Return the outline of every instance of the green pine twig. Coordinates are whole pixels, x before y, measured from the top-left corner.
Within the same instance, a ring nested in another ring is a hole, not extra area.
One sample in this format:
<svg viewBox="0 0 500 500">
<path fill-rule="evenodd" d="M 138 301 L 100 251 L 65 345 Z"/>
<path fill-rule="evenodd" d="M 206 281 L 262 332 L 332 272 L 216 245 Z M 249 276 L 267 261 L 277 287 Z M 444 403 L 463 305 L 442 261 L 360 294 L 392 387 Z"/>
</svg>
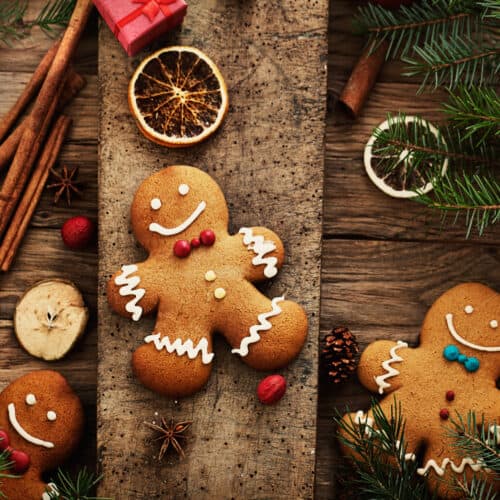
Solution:
<svg viewBox="0 0 500 500">
<path fill-rule="evenodd" d="M 66 26 L 70 18 L 77 0 L 49 0 L 41 10 L 35 19 L 31 21 L 24 20 L 28 4 L 28 0 L 2 0 L 0 3 L 0 42 L 10 45 L 14 41 L 24 38 L 30 34 L 33 27 L 37 26 L 43 30 L 47 35 L 52 36 L 57 33 L 57 29 Z"/>
<path fill-rule="evenodd" d="M 487 46 L 475 40 L 466 34 L 460 36 L 446 37 L 442 36 L 414 48 L 415 57 L 404 56 L 401 58 L 408 66 L 404 74 L 406 76 L 419 76 L 423 78 L 419 92 L 429 85 L 435 88 L 445 86 L 449 89 L 453 89 L 459 86 L 485 85 L 495 81 L 496 76 L 500 70 L 500 49 L 496 46 Z"/>
<path fill-rule="evenodd" d="M 486 7 L 478 9 L 477 1 L 469 0 L 422 0 L 407 6 L 402 6 L 396 10 L 389 10 L 372 3 L 359 7 L 357 16 L 354 23 L 355 33 L 368 35 L 369 39 L 368 43 L 375 48 L 385 40 L 388 44 L 387 60 L 399 54 L 404 56 L 413 52 L 415 46 L 422 44 L 428 44 L 443 37 L 447 38 L 456 33 L 462 33 L 469 34 L 480 29 L 480 16 L 484 14 Z"/>
<path fill-rule="evenodd" d="M 58 491 L 48 489 L 47 493 L 52 500 L 112 500 L 110 499 L 93 496 L 93 492 L 103 476 L 97 476 L 93 473 L 89 471 L 85 467 L 79 471 L 75 477 L 59 468 L 53 481 Z"/>
<path fill-rule="evenodd" d="M 447 114 L 450 121 L 465 132 L 464 139 L 474 138 L 474 144 L 478 145 L 483 144 L 494 137 L 500 138 L 500 97 L 494 88 L 482 87 L 468 87 L 460 86 L 455 93 L 449 92 L 449 102 L 443 104 L 443 109 Z"/>
</svg>

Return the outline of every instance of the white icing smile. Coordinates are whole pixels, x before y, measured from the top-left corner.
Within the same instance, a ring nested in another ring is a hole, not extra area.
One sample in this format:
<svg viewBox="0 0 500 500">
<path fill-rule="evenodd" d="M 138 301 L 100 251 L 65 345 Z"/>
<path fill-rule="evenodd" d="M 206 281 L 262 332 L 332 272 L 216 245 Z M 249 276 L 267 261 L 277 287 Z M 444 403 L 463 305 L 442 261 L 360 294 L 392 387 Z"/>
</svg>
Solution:
<svg viewBox="0 0 500 500">
<path fill-rule="evenodd" d="M 453 323 L 453 314 L 449 313 L 445 315 L 446 321 L 449 332 L 455 339 L 457 341 L 463 345 L 479 351 L 494 352 L 500 352 L 500 346 L 485 346 L 474 344 L 468 341 L 459 335 L 456 330 Z"/>
<path fill-rule="evenodd" d="M 176 227 L 172 228 L 168 228 L 161 225 L 157 223 L 151 223 L 149 227 L 149 231 L 157 233 L 163 236 L 170 236 L 178 234 L 182 232 L 188 228 L 192 224 L 193 224 L 206 208 L 206 203 L 202 200 L 197 207 L 193 212 L 186 220 Z"/>
<path fill-rule="evenodd" d="M 24 429 L 18 421 L 16 415 L 15 406 L 13 402 L 8 405 L 8 412 L 9 420 L 11 424 L 18 434 L 27 441 L 33 444 L 43 447 L 48 448 L 54 448 L 54 443 L 47 441 L 43 440 L 33 436 Z"/>
</svg>

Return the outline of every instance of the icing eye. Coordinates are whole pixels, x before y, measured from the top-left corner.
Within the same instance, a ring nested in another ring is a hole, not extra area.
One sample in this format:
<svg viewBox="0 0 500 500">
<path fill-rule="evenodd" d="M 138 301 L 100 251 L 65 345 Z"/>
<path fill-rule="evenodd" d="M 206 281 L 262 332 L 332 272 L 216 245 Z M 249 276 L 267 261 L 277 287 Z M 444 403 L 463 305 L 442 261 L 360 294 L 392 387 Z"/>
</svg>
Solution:
<svg viewBox="0 0 500 500">
<path fill-rule="evenodd" d="M 469 305 L 466 305 L 464 309 L 465 313 L 468 314 L 472 314 L 474 310 L 473 306 Z"/>
<path fill-rule="evenodd" d="M 180 184 L 178 188 L 178 190 L 179 194 L 183 196 L 187 195 L 190 189 L 188 185 L 186 184 Z"/>
<path fill-rule="evenodd" d="M 153 198 L 150 204 L 152 209 L 154 210 L 158 210 L 161 208 L 162 204 L 160 199 L 158 198 Z"/>
<path fill-rule="evenodd" d="M 495 329 L 498 328 L 498 321 L 496 320 L 491 320 L 489 324 L 490 324 L 490 327 Z"/>
<path fill-rule="evenodd" d="M 31 394 L 27 394 L 25 399 L 26 403 L 27 404 L 31 406 L 35 405 L 37 401 L 35 395 L 30 393 Z"/>
<path fill-rule="evenodd" d="M 48 411 L 47 414 L 47 419 L 50 421 L 55 421 L 57 418 L 57 414 L 53 411 Z"/>
</svg>

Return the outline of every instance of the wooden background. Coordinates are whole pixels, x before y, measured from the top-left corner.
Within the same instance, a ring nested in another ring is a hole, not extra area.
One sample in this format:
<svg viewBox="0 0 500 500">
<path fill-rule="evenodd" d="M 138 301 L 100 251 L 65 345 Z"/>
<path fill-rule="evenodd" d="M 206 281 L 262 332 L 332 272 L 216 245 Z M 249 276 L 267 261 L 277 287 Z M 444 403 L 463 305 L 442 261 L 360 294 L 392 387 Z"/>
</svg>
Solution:
<svg viewBox="0 0 500 500">
<path fill-rule="evenodd" d="M 329 107 L 327 118 L 324 195 L 321 328 L 324 333 L 334 325 L 347 324 L 357 336 L 363 346 L 377 338 L 404 339 L 414 343 L 425 311 L 441 292 L 459 282 L 475 279 L 500 289 L 500 227 L 492 228 L 485 237 L 465 240 L 462 225 L 441 232 L 438 217 L 413 203 L 390 199 L 374 187 L 363 172 L 362 150 L 372 128 L 383 120 L 388 111 L 421 112 L 424 117 L 437 120 L 440 116 L 437 111 L 442 96 L 436 93 L 415 98 L 416 84 L 400 76 L 400 67 L 394 63 L 387 65 L 360 119 L 353 123 L 335 108 L 335 100 L 361 49 L 362 41 L 350 34 L 350 23 L 358 1 L 330 0 L 329 58 Z M 14 305 L 24 289 L 36 280 L 58 275 L 72 279 L 82 290 L 92 313 L 93 321 L 86 336 L 66 359 L 50 365 L 66 375 L 84 401 L 88 420 L 88 436 L 77 459 L 93 465 L 95 458 L 96 345 L 97 262 L 96 247 L 80 252 L 70 252 L 63 247 L 59 234 L 60 225 L 68 216 L 82 213 L 97 217 L 97 132 L 99 108 L 97 74 L 97 16 L 94 16 L 77 55 L 76 66 L 87 77 L 88 85 L 69 112 L 77 119 L 61 158 L 62 163 L 80 167 L 80 179 L 85 182 L 84 200 L 76 200 L 72 208 L 53 207 L 50 193 L 45 193 L 13 269 L 9 274 L 0 276 L 0 345 L 3 355 L 0 361 L 0 380 L 2 387 L 21 374 L 48 365 L 32 358 L 21 350 L 12 333 L 12 316 Z M 370 397 L 354 380 L 340 387 L 333 387 L 320 380 L 316 458 L 316 498 L 327 499 L 335 496 L 334 473 L 337 458 L 332 420 L 335 408 L 342 408 L 348 403 L 354 408 L 366 408 Z M 41 33 L 34 32 L 33 36 L 11 48 L 0 47 L 0 115 L 13 103 L 50 43 Z M 44 0 L 30 0 L 30 12 L 37 12 Z"/>
</svg>

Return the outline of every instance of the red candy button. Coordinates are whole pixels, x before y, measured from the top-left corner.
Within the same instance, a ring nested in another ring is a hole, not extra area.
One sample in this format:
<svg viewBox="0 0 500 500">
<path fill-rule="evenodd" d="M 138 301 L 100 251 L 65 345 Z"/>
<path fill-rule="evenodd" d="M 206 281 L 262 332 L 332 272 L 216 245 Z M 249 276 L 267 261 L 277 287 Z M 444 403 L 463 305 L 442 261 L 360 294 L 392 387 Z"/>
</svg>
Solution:
<svg viewBox="0 0 500 500">
<path fill-rule="evenodd" d="M 455 397 L 454 391 L 450 390 L 446 392 L 446 400 L 451 402 L 452 401 L 456 398 Z"/>
<path fill-rule="evenodd" d="M 191 250 L 191 246 L 189 242 L 185 240 L 179 240 L 175 242 L 173 251 L 176 256 L 180 258 L 184 258 L 188 256 L 190 254 Z"/>
<path fill-rule="evenodd" d="M 207 230 L 203 230 L 200 234 L 200 239 L 202 244 L 206 246 L 212 246 L 215 242 L 216 237 L 214 232 L 209 229 L 205 229 Z"/>
<path fill-rule="evenodd" d="M 441 419 L 446 420 L 449 418 L 449 413 L 448 409 L 444 408 L 440 410 L 439 415 Z"/>
<path fill-rule="evenodd" d="M 193 238 L 191 241 L 191 246 L 192 248 L 196 248 L 200 247 L 201 243 L 199 238 Z"/>
</svg>

